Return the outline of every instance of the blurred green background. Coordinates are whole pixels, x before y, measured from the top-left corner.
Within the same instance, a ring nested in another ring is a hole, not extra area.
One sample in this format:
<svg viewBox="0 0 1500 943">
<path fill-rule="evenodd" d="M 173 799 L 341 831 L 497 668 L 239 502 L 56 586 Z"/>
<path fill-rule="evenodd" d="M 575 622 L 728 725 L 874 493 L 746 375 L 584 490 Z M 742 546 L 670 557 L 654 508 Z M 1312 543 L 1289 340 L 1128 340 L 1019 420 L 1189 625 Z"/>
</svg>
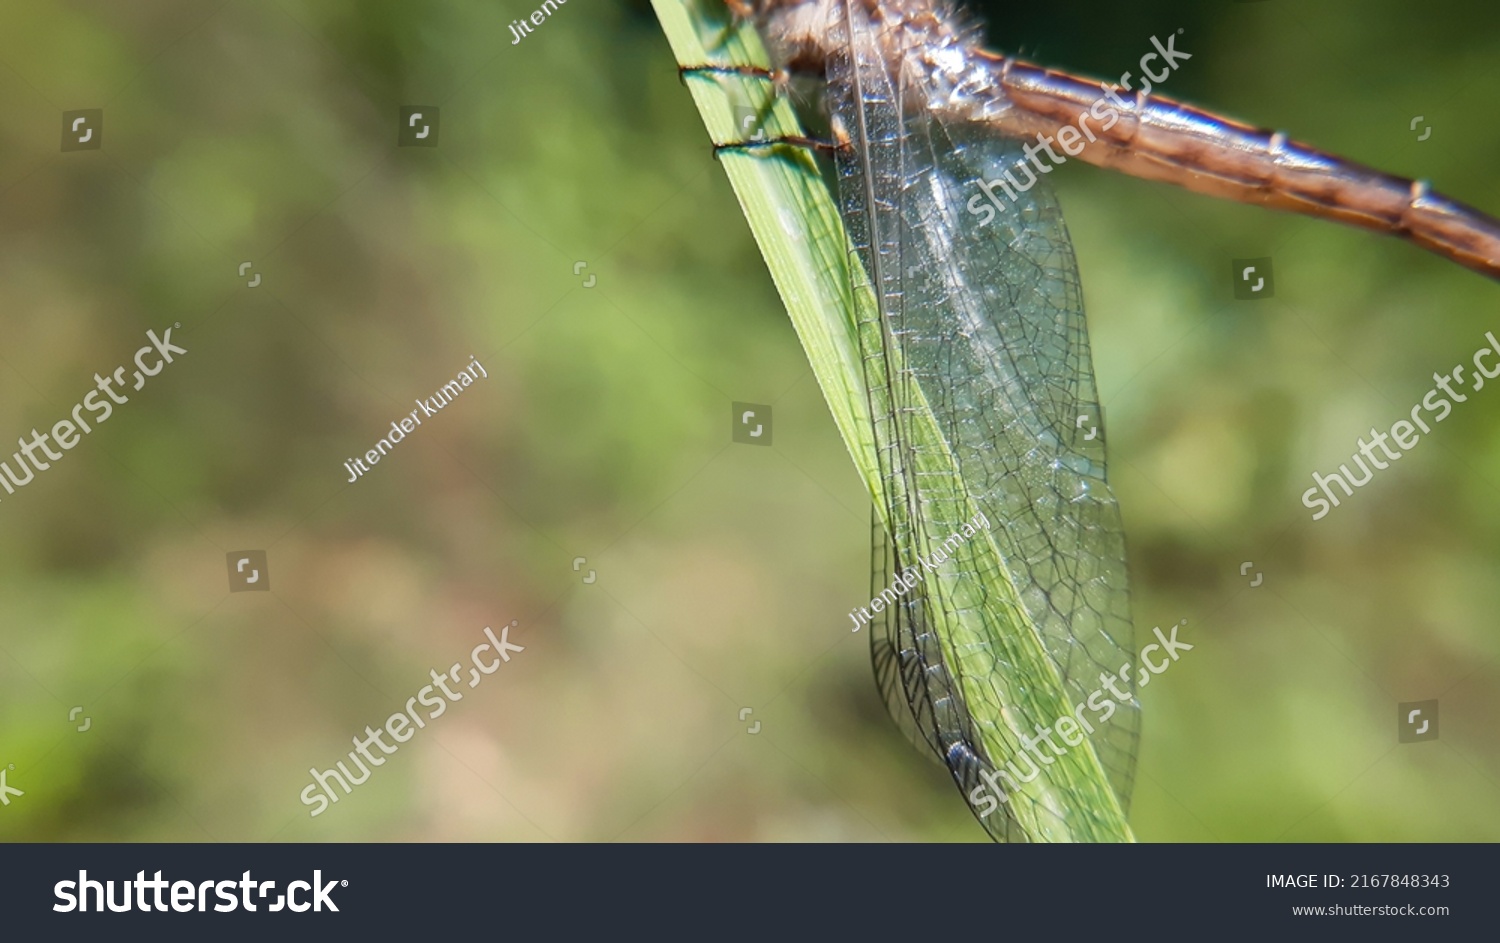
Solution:
<svg viewBox="0 0 1500 943">
<path fill-rule="evenodd" d="M 189 351 L 30 486 L 0 498 L 0 765 L 23 795 L 0 809 L 0 839 L 18 840 L 983 840 L 947 773 L 903 742 L 875 697 L 864 634 L 850 634 L 846 612 L 868 600 L 868 503 L 648 6 L 571 0 L 517 45 L 507 25 L 536 7 L 496 2 L 6 2 L 0 16 L 0 441 L 49 427 L 156 329 Z M 1495 284 L 1398 241 L 1195 196 L 1070 163 L 1053 174 L 1077 249 L 1130 553 L 1138 637 L 1184 619 L 1194 650 L 1142 692 L 1145 728 L 1131 820 L 1142 841 L 1493 840 L 1500 838 L 1500 392 L 1477 392 L 1411 453 L 1318 523 L 1299 502 L 1313 471 L 1332 471 L 1372 426 L 1387 428 L 1500 326 Z M 1178 27 L 1187 61 L 1162 90 L 1499 210 L 1500 10 L 1475 2 L 1097 2 L 993 6 L 991 45 L 1048 64 L 1113 79 Z M 365 785 L 315 819 L 298 799 L 312 767 L 329 768 L 440 670 L 508 621 L 524 651 L 388 759 Z M 352 485 L 344 467 L 474 356 L 490 373 Z M 1231 301 L 1231 258 L 1273 257 L 1275 298 Z M 731 401 L 774 406 L 772 448 L 730 443 Z M 1397 745 L 1397 703 L 1437 698 L 1440 740 Z M 267 550 L 271 593 L 228 593 L 226 553 Z M 102 149 L 59 152 L 61 112 L 103 108 Z M 400 106 L 440 106 L 437 147 L 397 147 Z"/>
</svg>

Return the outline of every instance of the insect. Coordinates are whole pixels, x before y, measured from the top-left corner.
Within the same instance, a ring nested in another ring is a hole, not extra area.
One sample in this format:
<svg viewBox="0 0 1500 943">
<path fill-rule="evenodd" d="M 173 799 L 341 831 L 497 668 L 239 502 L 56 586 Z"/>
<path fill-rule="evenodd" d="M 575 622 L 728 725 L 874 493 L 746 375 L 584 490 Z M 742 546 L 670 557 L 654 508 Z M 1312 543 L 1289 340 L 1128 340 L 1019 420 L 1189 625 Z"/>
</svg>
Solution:
<svg viewBox="0 0 1500 943">
<path fill-rule="evenodd" d="M 981 49 L 978 33 L 941 0 L 735 0 L 730 6 L 759 25 L 777 68 L 703 65 L 687 74 L 738 73 L 780 83 L 789 72 L 824 80 L 842 218 L 857 260 L 855 289 L 871 300 L 858 331 L 882 480 L 873 526 L 872 588 L 877 594 L 945 548 L 952 551 L 937 578 L 921 580 L 873 618 L 870 635 L 877 682 L 897 723 L 914 743 L 943 762 L 986 830 L 997 840 L 1128 840 L 1127 810 L 1139 736 L 1133 633 L 1119 508 L 1107 482 L 1103 437 L 1076 264 L 1061 212 L 1038 155 L 1055 141 L 1072 158 L 1216 196 L 1269 206 L 1399 235 L 1490 277 L 1500 278 L 1500 223 L 1418 184 L 1385 175 L 1297 143 L 1160 97 L 1035 67 Z M 995 524 L 985 536 L 993 555 L 951 538 L 975 510 Z M 743 153 L 816 143 L 798 138 L 719 145 Z M 1048 700 L 1031 672 L 1036 651 L 1063 697 Z M 1092 789 L 1078 770 L 1102 772 L 1108 795 Z M 959 470 L 957 479 L 933 473 L 940 458 Z"/>
</svg>

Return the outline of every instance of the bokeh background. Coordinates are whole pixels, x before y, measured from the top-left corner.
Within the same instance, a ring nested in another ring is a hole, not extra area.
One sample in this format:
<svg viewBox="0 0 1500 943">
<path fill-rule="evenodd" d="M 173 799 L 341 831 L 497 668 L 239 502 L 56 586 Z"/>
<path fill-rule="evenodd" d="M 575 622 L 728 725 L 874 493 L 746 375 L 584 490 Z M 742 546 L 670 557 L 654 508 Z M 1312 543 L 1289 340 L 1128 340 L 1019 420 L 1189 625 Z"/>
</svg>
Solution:
<svg viewBox="0 0 1500 943">
<path fill-rule="evenodd" d="M 507 25 L 536 8 L 513 2 L 5 2 L 0 27 L 0 441 L 49 427 L 156 329 L 189 351 L 33 484 L 0 500 L 0 765 L 23 795 L 0 809 L 0 839 L 28 840 L 983 840 L 947 774 L 901 740 L 875 696 L 864 635 L 850 634 L 846 611 L 868 599 L 868 503 L 648 6 L 571 0 L 517 45 Z M 1185 619 L 1194 650 L 1144 691 L 1144 734 L 1131 820 L 1142 841 L 1494 840 L 1500 837 L 1500 389 L 1478 392 L 1400 462 L 1318 523 L 1298 501 L 1313 472 L 1333 470 L 1372 426 L 1387 428 L 1500 326 L 1497 285 L 1398 241 L 1190 195 L 1071 163 L 1054 173 L 1080 260 L 1116 486 L 1127 526 L 1138 635 Z M 1052 65 L 1113 79 L 1173 30 L 1191 57 L 1163 90 L 1500 210 L 1500 9 L 1478 2 L 1097 2 L 992 5 L 991 45 Z M 398 751 L 362 787 L 315 819 L 298 799 L 311 767 L 328 768 L 441 669 L 510 620 L 524 651 Z M 490 373 L 353 485 L 342 467 L 474 357 Z M 1232 301 L 1230 259 L 1272 256 L 1275 298 Z M 1398 745 L 1397 703 L 1439 699 L 1440 740 Z M 774 407 L 771 448 L 731 443 L 731 401 Z M 266 550 L 271 592 L 229 593 L 226 553 Z M 60 152 L 61 112 L 103 108 L 102 148 Z M 397 147 L 400 106 L 440 106 L 437 147 Z"/>
</svg>

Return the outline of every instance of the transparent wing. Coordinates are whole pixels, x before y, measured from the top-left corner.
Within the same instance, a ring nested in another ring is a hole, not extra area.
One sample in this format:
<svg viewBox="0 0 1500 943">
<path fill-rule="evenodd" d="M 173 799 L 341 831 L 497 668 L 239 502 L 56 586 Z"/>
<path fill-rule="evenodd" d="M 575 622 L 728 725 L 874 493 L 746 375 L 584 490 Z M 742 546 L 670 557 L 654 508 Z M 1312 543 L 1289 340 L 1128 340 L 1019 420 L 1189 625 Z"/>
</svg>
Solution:
<svg viewBox="0 0 1500 943">
<path fill-rule="evenodd" d="M 872 615 L 870 625 L 871 656 L 877 687 L 893 720 L 906 738 L 920 751 L 934 759 L 940 758 L 945 750 L 937 741 L 930 700 L 921 697 L 914 703 L 908 698 L 907 689 L 915 689 L 919 682 L 908 675 L 921 670 L 920 662 L 915 657 L 915 634 L 909 613 L 900 607 L 884 609 Z M 898 569 L 889 535 L 878 510 L 872 509 L 871 538 L 871 599 L 875 598 L 889 585 Z"/>
<path fill-rule="evenodd" d="M 876 546 L 876 573 L 900 572 L 964 524 L 954 510 L 976 506 L 988 518 L 1006 573 L 985 572 L 977 554 L 956 555 L 956 574 L 982 597 L 1009 580 L 1073 704 L 1081 704 L 1134 657 L 1119 509 L 1105 481 L 1103 441 L 1075 263 L 1058 204 L 1045 182 L 1037 181 L 986 225 L 967 208 L 981 181 L 994 181 L 1007 169 L 1024 183 L 1020 144 L 977 125 L 938 122 L 923 105 L 928 90 L 902 86 L 921 79 L 919 69 L 889 69 L 878 34 L 859 5 L 851 3 L 837 18 L 828 72 L 831 111 L 851 142 L 838 159 L 840 199 L 847 228 L 879 304 L 875 323 L 861 324 L 861 341 L 880 456 L 888 547 Z M 1017 625 L 998 618 L 987 622 L 983 651 L 947 649 L 932 631 L 968 597 L 918 588 L 871 632 L 877 680 L 903 727 L 945 761 L 967 797 L 980 775 L 1013 759 L 989 755 L 974 727 L 980 723 L 1017 758 L 1026 754 L 1014 731 L 1016 703 L 1006 703 L 997 681 L 1015 670 L 1007 657 Z M 1089 737 L 1123 808 L 1129 802 L 1138 734 L 1138 705 L 1133 700 L 1094 722 Z M 961 473 L 967 495 L 944 494 L 945 481 L 923 476 L 922 450 L 934 449 L 911 419 L 923 402 L 938 420 L 943 448 Z M 980 819 L 996 839 L 1016 840 L 1021 833 L 1007 810 Z M 1075 812 L 1062 807 L 1045 811 L 1064 820 Z M 1020 729 L 1056 718 L 1026 717 Z"/>
</svg>

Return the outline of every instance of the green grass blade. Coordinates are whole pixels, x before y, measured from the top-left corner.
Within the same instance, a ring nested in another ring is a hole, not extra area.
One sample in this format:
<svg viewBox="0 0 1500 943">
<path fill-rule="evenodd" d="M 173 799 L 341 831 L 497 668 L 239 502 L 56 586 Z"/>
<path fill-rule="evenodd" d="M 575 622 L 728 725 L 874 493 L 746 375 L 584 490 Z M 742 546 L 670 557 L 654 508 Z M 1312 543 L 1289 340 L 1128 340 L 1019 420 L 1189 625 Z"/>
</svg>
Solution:
<svg viewBox="0 0 1500 943">
<path fill-rule="evenodd" d="M 720 157 L 845 443 L 881 515 L 886 516 L 874 429 L 866 396 L 859 330 L 879 330 L 865 273 L 851 270 L 853 256 L 835 203 L 811 156 L 795 148 L 778 148 L 773 152 L 725 152 Z M 947 602 L 932 612 L 944 644 L 944 654 L 988 755 L 998 766 L 1019 752 L 1019 736 L 1033 736 L 1035 725 L 1073 714 L 1074 707 L 1037 631 L 1025 613 L 1009 571 L 991 537 L 974 538 L 947 564 L 923 575 L 929 599 Z M 1010 812 L 1031 841 L 1133 841 L 1123 810 L 1089 741 L 1042 767 L 1040 776 L 1010 795 Z M 732 23 L 717 0 L 652 0 L 679 65 L 768 65 L 764 50 L 751 25 Z M 759 125 L 769 136 L 802 134 L 795 114 L 764 79 L 731 75 L 689 78 L 687 84 L 713 141 L 743 141 L 735 120 L 736 108 L 754 108 L 762 117 Z M 911 451 L 920 480 L 945 482 L 931 491 L 943 519 L 968 519 L 977 514 L 929 405 L 920 401 L 910 429 L 923 448 Z M 1000 574 L 989 586 L 976 586 L 973 573 Z M 997 677 L 988 666 L 997 662 L 1011 669 Z"/>
</svg>

